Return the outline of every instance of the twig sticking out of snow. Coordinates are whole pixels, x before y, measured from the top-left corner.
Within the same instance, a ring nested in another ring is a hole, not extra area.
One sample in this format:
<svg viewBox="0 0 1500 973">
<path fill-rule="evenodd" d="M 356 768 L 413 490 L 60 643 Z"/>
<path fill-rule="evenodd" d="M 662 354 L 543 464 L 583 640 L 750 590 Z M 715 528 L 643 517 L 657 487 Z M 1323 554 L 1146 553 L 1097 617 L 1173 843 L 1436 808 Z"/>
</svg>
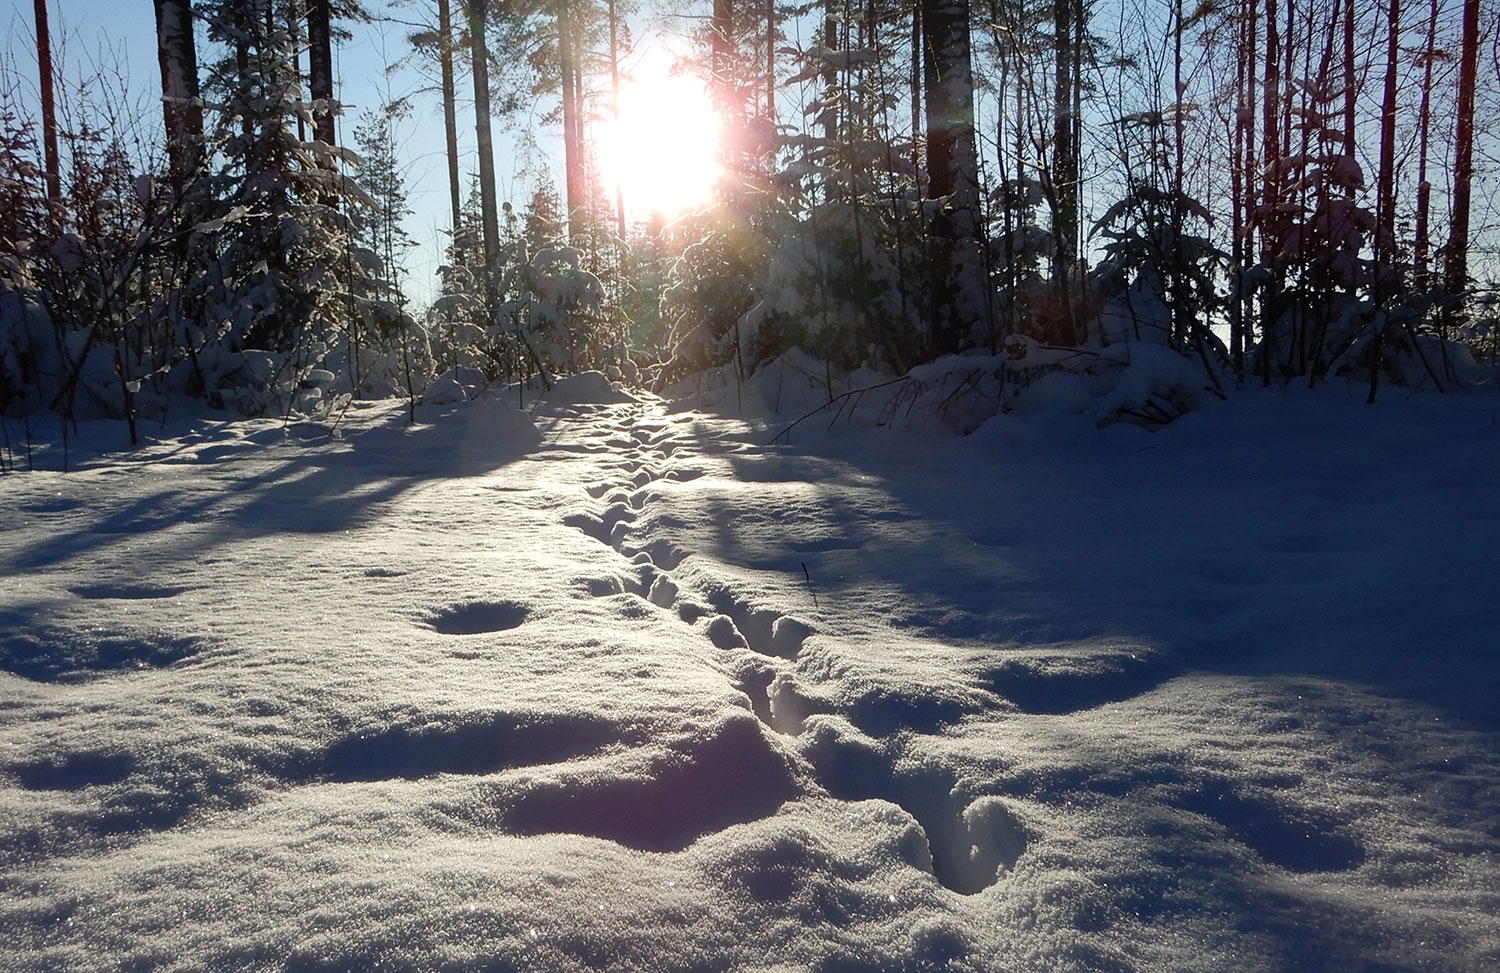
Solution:
<svg viewBox="0 0 1500 973">
<path fill-rule="evenodd" d="M 805 562 L 800 562 L 804 575 L 809 593 L 811 596 L 815 609 L 820 609 L 816 593 L 814 589 L 808 569 Z"/>
<path fill-rule="evenodd" d="M 768 445 L 775 445 L 784 440 L 797 425 L 810 418 L 824 412 L 837 405 L 838 408 L 830 424 L 837 421 L 847 406 L 856 405 L 861 397 L 866 393 L 893 385 L 912 382 L 910 376 L 903 376 L 898 378 L 841 393 L 822 405 L 798 418 L 786 426 L 769 441 Z"/>
</svg>

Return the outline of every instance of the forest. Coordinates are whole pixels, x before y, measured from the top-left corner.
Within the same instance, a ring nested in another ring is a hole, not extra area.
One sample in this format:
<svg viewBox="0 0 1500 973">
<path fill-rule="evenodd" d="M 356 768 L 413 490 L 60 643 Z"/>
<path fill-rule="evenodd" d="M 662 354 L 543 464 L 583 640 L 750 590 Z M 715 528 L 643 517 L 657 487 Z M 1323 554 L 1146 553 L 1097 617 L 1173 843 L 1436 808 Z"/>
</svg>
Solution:
<svg viewBox="0 0 1500 973">
<path fill-rule="evenodd" d="M 124 3 L 158 53 L 145 90 L 105 62 L 81 68 L 60 0 L 33 0 L 0 73 L 0 972 L 1095 973 L 1500 970 L 1500 490 L 1497 302 L 1500 8 L 1477 0 L 917 0 L 712 0 L 161 0 Z M 358 86 L 357 45 L 383 31 L 389 86 Z"/>
<path fill-rule="evenodd" d="M 1189 364 L 1114 416 L 1156 426 L 1235 386 L 1349 379 L 1375 397 L 1381 383 L 1455 390 L 1496 353 L 1495 277 L 1500 220 L 1492 187 L 1500 93 L 1496 11 L 1471 0 L 1365 5 L 1346 0 L 1119 0 L 842 0 L 684 5 L 673 0 L 401 0 L 384 9 L 352 0 L 155 0 L 160 114 L 134 118 L 108 77 L 66 86 L 53 82 L 46 0 L 36 0 L 36 78 L 12 51 L 0 82 L 0 409 L 7 417 L 117 418 L 133 424 L 191 400 L 250 416 L 316 411 L 340 402 L 553 378 L 592 369 L 656 391 L 711 368 L 743 378 L 792 349 L 842 375 L 862 366 L 892 377 L 951 354 L 970 358 L 995 409 L 1050 370 L 1073 370 L 1107 382 L 1112 348 L 1157 345 Z M 680 215 L 627 221 L 624 186 L 601 165 L 600 134 L 619 112 L 623 52 L 662 23 L 687 33 L 676 71 L 705 85 L 716 117 L 718 178 L 712 196 Z M 343 119 L 333 53 L 350 32 L 380 19 L 399 24 L 406 57 L 441 96 L 451 216 L 439 281 L 416 286 L 407 272 L 409 195 L 397 134 L 403 98 Z M 561 156 L 536 170 L 528 199 L 498 198 L 496 142 L 538 138 L 538 125 Z M 460 156 L 459 129 L 472 129 L 478 152 Z"/>
</svg>

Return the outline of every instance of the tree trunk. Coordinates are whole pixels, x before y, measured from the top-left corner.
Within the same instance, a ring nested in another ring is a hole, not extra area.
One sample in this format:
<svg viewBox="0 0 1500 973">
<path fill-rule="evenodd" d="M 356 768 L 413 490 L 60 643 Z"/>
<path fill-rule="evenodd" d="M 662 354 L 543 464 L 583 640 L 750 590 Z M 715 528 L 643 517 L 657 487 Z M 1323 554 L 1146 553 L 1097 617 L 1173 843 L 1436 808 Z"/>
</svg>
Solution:
<svg viewBox="0 0 1500 973">
<path fill-rule="evenodd" d="M 1386 278 L 1395 275 L 1394 260 L 1396 196 L 1395 179 L 1395 152 L 1399 66 L 1400 0 L 1389 0 L 1388 25 L 1389 33 L 1383 95 L 1377 182 L 1377 212 L 1375 245 L 1377 298 L 1382 297 L 1395 282 Z M 1350 143 L 1346 150 L 1352 155 L 1352 129 L 1349 133 Z"/>
<path fill-rule="evenodd" d="M 1078 190 L 1079 166 L 1074 109 L 1077 47 L 1076 34 L 1080 26 L 1074 22 L 1075 7 L 1072 0 L 1056 0 L 1054 6 L 1055 83 L 1054 88 L 1054 150 L 1052 170 L 1054 193 L 1053 231 L 1056 244 L 1053 272 L 1055 281 L 1066 290 L 1078 251 L 1079 233 Z"/>
<path fill-rule="evenodd" d="M 1451 229 L 1446 253 L 1445 282 L 1451 300 L 1444 321 L 1449 327 L 1458 324 L 1462 318 L 1462 296 L 1468 288 L 1468 256 L 1473 169 L 1474 111 L 1479 39 L 1479 0 L 1464 0 L 1453 183 Z"/>
<path fill-rule="evenodd" d="M 497 193 L 492 138 L 486 33 L 488 0 L 468 0 L 468 16 L 472 47 L 472 67 L 475 107 L 476 139 L 479 158 L 479 171 L 481 198 L 481 218 L 486 277 L 492 276 L 496 271 L 499 260 L 499 243 Z"/>
<path fill-rule="evenodd" d="M 300 0 L 289 0 L 282 9 L 289 35 L 296 35 L 303 17 Z M 290 58 L 292 73 L 298 84 L 298 101 L 302 98 L 303 84 L 305 80 L 301 66 L 301 53 L 299 49 L 292 49 Z M 299 142 L 305 142 L 307 138 L 305 112 L 297 112 L 297 137 Z"/>
<path fill-rule="evenodd" d="M 609 26 L 609 56 L 612 114 L 618 128 L 621 113 L 620 94 L 618 35 L 618 18 L 615 0 L 607 0 L 607 11 Z M 617 231 L 622 243 L 626 235 L 626 218 L 622 179 L 620 173 L 616 171 L 614 187 Z"/>
<path fill-rule="evenodd" d="M 582 245 L 585 232 L 584 217 L 586 205 L 583 166 L 583 154 L 581 112 L 578 95 L 578 70 L 570 0 L 559 0 L 556 17 L 561 71 L 560 75 L 564 137 L 566 205 L 569 241 L 574 247 Z"/>
<path fill-rule="evenodd" d="M 54 92 L 53 65 L 50 43 L 50 33 L 46 0 L 35 0 L 34 5 L 39 74 L 39 91 L 42 109 L 45 175 L 48 199 L 55 204 L 61 201 L 60 166 Z"/>
<path fill-rule="evenodd" d="M 1280 237 L 1280 219 L 1276 214 L 1281 198 L 1281 181 L 1277 169 L 1285 154 L 1282 147 L 1279 124 L 1281 110 L 1281 54 L 1277 15 L 1277 0 L 1267 0 L 1265 20 L 1265 70 L 1263 86 L 1262 136 L 1261 165 L 1264 173 L 1259 211 L 1260 237 L 1260 262 L 1269 273 L 1262 290 L 1261 307 L 1261 343 L 1257 363 L 1264 385 L 1270 385 L 1273 359 L 1277 356 L 1277 316 L 1280 310 L 1279 271 L 1275 266 Z"/>
<path fill-rule="evenodd" d="M 1253 220 L 1254 140 L 1256 112 L 1256 7 L 1252 0 L 1243 4 L 1240 11 L 1239 55 L 1236 60 L 1238 101 L 1235 123 L 1232 174 L 1233 211 L 1231 244 L 1235 288 L 1230 306 L 1230 350 L 1237 380 L 1244 380 L 1244 355 L 1247 342 L 1246 325 L 1250 318 L 1251 300 L 1244 283 L 1244 273 L 1248 259 L 1246 232 Z"/>
<path fill-rule="evenodd" d="M 1183 0 L 1175 0 L 1173 12 L 1173 89 L 1172 104 L 1177 107 L 1173 114 L 1173 167 L 1171 176 L 1172 204 L 1170 220 L 1173 244 L 1180 246 L 1185 232 L 1185 215 L 1182 203 L 1184 198 L 1185 138 L 1184 114 L 1180 106 L 1184 92 L 1182 47 L 1183 43 Z M 1186 347 L 1189 340 L 1197 337 L 1196 321 L 1190 319 L 1182 272 L 1183 254 L 1179 253 L 1167 263 L 1171 268 L 1166 283 L 1170 302 L 1170 334 Z M 1076 208 L 1076 193 L 1073 202 Z"/>
<path fill-rule="evenodd" d="M 710 68 L 713 103 L 720 122 L 721 132 L 720 156 L 727 170 L 737 172 L 742 169 L 740 155 L 743 142 L 738 124 L 739 118 L 735 88 L 736 84 L 734 6 L 733 0 L 713 0 L 710 25 Z"/>
<path fill-rule="evenodd" d="M 776 131 L 776 50 L 777 20 L 775 0 L 765 0 L 766 33 L 765 37 L 766 49 L 766 74 L 765 78 L 766 108 L 765 116 L 770 132 Z"/>
<path fill-rule="evenodd" d="M 336 145 L 333 72 L 331 42 L 331 17 L 330 0 L 309 0 L 307 12 L 309 51 L 309 89 L 312 100 L 323 104 L 313 111 L 313 137 L 331 146 Z"/>
<path fill-rule="evenodd" d="M 1355 0 L 1344 0 L 1343 43 L 1344 121 L 1344 153 L 1352 159 L 1356 153 L 1356 110 L 1358 89 L 1356 85 L 1355 42 Z M 1391 30 L 1390 43 L 1392 50 L 1396 49 L 1398 42 L 1399 0 L 1390 0 L 1391 7 L 1390 18 Z"/>
<path fill-rule="evenodd" d="M 912 150 L 911 161 L 913 166 L 920 168 L 922 161 L 921 145 L 922 141 L 923 67 L 923 37 L 922 4 L 912 6 L 910 88 L 911 93 L 910 102 Z"/>
<path fill-rule="evenodd" d="M 1428 26 L 1423 56 L 1423 80 L 1418 119 L 1418 147 L 1417 199 L 1414 226 L 1414 282 L 1419 292 L 1426 293 L 1431 285 L 1429 260 L 1430 248 L 1429 226 L 1431 185 L 1428 176 L 1428 165 L 1431 119 L 1431 99 L 1436 48 L 1436 30 L 1440 0 L 1431 0 Z"/>
<path fill-rule="evenodd" d="M 450 201 L 452 222 L 452 228 L 455 234 L 462 223 L 460 173 L 457 137 L 456 102 L 453 55 L 453 40 L 450 5 L 449 0 L 437 0 L 439 39 L 439 51 Z M 456 248 L 454 252 L 461 258 L 462 248 Z"/>
<path fill-rule="evenodd" d="M 975 326 L 987 323 L 988 306 L 980 250 L 978 166 L 974 130 L 973 83 L 970 59 L 969 3 L 965 0 L 922 0 L 921 17 L 924 29 L 928 199 L 944 201 L 932 223 L 931 351 L 936 355 L 955 352 L 964 347 Z"/>
<path fill-rule="evenodd" d="M 199 101 L 200 91 L 193 30 L 192 0 L 154 0 L 162 92 L 162 99 L 171 185 L 179 191 L 202 167 L 203 110 Z"/>
<path fill-rule="evenodd" d="M 242 33 L 234 41 L 234 58 L 238 84 L 249 84 L 248 80 L 252 75 L 251 67 L 250 48 L 247 36 Z M 241 133 L 247 141 L 254 138 L 254 120 L 247 111 L 241 115 Z"/>
</svg>

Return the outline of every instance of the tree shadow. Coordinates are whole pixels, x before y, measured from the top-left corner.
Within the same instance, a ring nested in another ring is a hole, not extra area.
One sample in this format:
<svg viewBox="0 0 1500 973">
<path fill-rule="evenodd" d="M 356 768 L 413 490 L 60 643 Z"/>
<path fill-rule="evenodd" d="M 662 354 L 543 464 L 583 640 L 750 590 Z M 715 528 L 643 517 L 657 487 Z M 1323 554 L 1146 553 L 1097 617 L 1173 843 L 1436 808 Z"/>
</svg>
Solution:
<svg viewBox="0 0 1500 973">
<path fill-rule="evenodd" d="M 789 524 L 774 549 L 762 542 L 754 566 L 800 576 L 805 566 L 825 604 L 888 590 L 881 602 L 888 623 L 944 642 L 997 649 L 1119 639 L 1151 648 L 1154 663 L 1118 674 L 1140 691 L 1185 669 L 1236 675 L 1326 678 L 1422 704 L 1482 730 L 1500 731 L 1499 607 L 1478 569 L 1500 545 L 1500 516 L 1443 527 L 1442 498 L 1363 493 L 1351 504 L 1336 468 L 1307 455 L 1242 457 L 1220 468 L 1205 461 L 1186 482 L 1173 479 L 1181 464 L 1156 462 L 1151 444 L 1139 451 L 1055 447 L 978 463 L 979 447 L 959 439 L 901 461 L 895 433 L 877 461 L 859 443 L 820 443 L 818 454 L 792 447 L 726 456 L 734 470 L 753 482 L 783 479 L 816 514 L 803 519 L 838 525 L 838 534 L 808 541 L 794 533 L 797 516 L 727 496 L 713 500 L 713 554 L 730 559 L 744 546 L 744 525 Z M 1037 674 L 1017 670 L 994 682 L 1019 688 L 1039 713 L 1078 708 L 1077 700 L 1119 698 L 1103 683 L 1043 686 Z M 1244 475 L 1259 459 L 1270 470 Z"/>
<path fill-rule="evenodd" d="M 68 476 L 117 476 L 148 485 L 160 474 L 169 480 L 163 486 L 119 491 L 127 497 L 116 506 L 97 509 L 86 516 L 76 509 L 57 508 L 76 526 L 14 548 L 9 559 L 17 572 L 35 571 L 127 543 L 130 538 L 185 524 L 205 525 L 181 550 L 185 554 L 225 540 L 281 534 L 329 534 L 355 529 L 414 488 L 434 480 L 483 476 L 526 458 L 537 444 L 513 423 L 497 421 L 494 408 L 456 419 L 451 409 L 434 422 L 408 425 L 402 412 L 386 421 L 333 438 L 330 428 L 318 426 L 315 436 L 306 423 L 251 434 L 258 447 L 242 447 L 232 462 L 221 455 L 198 458 L 123 455 Z"/>
</svg>

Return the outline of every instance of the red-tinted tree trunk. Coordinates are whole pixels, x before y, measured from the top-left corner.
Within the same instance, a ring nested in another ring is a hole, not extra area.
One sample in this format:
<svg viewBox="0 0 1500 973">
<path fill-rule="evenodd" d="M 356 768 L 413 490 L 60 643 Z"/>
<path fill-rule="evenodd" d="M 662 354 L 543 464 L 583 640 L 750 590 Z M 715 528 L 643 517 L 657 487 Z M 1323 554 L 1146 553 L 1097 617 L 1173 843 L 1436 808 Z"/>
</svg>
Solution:
<svg viewBox="0 0 1500 973">
<path fill-rule="evenodd" d="M 1449 324 L 1456 324 L 1461 316 L 1457 297 L 1468 289 L 1468 260 L 1473 164 L 1474 116 L 1479 38 L 1479 0 L 1465 0 L 1464 4 L 1455 144 L 1455 165 L 1453 182 L 1451 228 L 1446 254 L 1445 279 L 1447 289 L 1456 299 L 1447 316 Z"/>
<path fill-rule="evenodd" d="M 1413 257 L 1415 285 L 1419 291 L 1426 292 L 1431 286 L 1429 257 L 1430 253 L 1430 235 L 1429 231 L 1431 186 L 1428 176 L 1428 167 L 1431 121 L 1431 100 L 1436 52 L 1436 31 L 1440 0 L 1430 0 L 1429 18 L 1423 57 L 1423 80 L 1418 119 L 1418 147 L 1417 200 L 1413 232 L 1415 237 Z"/>
<path fill-rule="evenodd" d="M 39 91 L 42 109 L 45 175 L 48 198 L 55 203 L 61 200 L 60 168 L 53 73 L 53 64 L 50 45 L 50 33 L 46 0 L 36 0 L 34 5 L 39 73 Z"/>
</svg>

